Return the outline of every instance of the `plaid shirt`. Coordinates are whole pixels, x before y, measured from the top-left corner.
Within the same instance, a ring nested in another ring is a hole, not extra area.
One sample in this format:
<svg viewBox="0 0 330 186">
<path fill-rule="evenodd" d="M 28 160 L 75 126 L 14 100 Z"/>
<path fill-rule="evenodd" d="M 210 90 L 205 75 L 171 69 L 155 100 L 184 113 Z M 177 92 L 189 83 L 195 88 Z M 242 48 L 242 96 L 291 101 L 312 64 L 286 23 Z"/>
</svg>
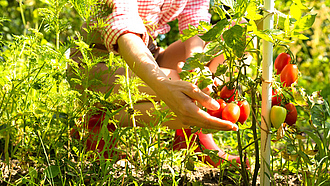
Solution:
<svg viewBox="0 0 330 186">
<path fill-rule="evenodd" d="M 189 24 L 197 27 L 200 21 L 210 22 L 209 5 L 209 0 L 106 0 L 106 5 L 112 8 L 112 13 L 105 18 L 106 27 L 102 28 L 101 33 L 104 43 L 108 50 L 115 52 L 117 51 L 117 40 L 122 34 L 131 33 L 141 34 L 143 42 L 147 45 L 149 41 L 149 37 L 148 33 L 154 38 L 159 34 L 164 34 L 170 31 L 170 27 L 167 23 L 176 19 L 178 19 L 179 29 L 180 33 L 185 29 L 187 29 Z"/>
</svg>

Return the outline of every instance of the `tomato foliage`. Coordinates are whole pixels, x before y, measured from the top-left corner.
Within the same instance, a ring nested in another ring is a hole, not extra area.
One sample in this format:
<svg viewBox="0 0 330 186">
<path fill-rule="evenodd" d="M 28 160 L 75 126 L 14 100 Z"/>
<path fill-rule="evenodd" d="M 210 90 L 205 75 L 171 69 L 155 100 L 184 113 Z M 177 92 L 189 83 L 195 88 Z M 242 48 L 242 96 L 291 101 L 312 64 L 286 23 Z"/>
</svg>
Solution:
<svg viewBox="0 0 330 186">
<path fill-rule="evenodd" d="M 316 18 L 316 14 L 309 12 L 307 8 L 299 1 L 294 1 L 289 8 L 290 10 L 289 15 L 282 14 L 276 14 L 276 23 L 274 29 L 263 29 L 263 19 L 273 14 L 264 10 L 259 2 L 235 1 L 227 1 L 215 0 L 212 11 L 217 14 L 218 20 L 213 26 L 206 23 L 202 23 L 197 27 L 191 27 L 183 32 L 180 39 L 183 41 L 193 36 L 197 35 L 203 40 L 208 43 L 206 50 L 202 53 L 196 54 L 187 60 L 180 75 L 183 80 L 194 82 L 198 82 L 198 87 L 202 88 L 206 86 L 204 83 L 199 83 L 208 79 L 208 83 L 213 84 L 213 92 L 210 96 L 216 99 L 220 98 L 228 102 L 227 106 L 222 112 L 222 119 L 224 119 L 224 115 L 226 108 L 230 105 L 236 104 L 240 105 L 244 99 L 246 104 L 251 106 L 252 117 L 244 117 L 239 120 L 241 129 L 246 130 L 252 129 L 253 139 L 249 138 L 250 141 L 257 140 L 258 133 L 257 128 L 258 123 L 262 121 L 260 114 L 261 96 L 261 83 L 270 83 L 272 90 L 271 101 L 273 106 L 270 111 L 270 118 L 276 129 L 259 129 L 277 132 L 276 143 L 283 138 L 287 139 L 292 134 L 296 135 L 302 130 L 296 127 L 299 122 L 299 110 L 308 103 L 307 93 L 298 84 L 299 73 L 296 55 L 290 47 L 292 40 L 300 40 L 302 41 L 310 39 L 303 33 L 311 28 Z M 262 76 L 261 67 L 263 57 L 260 50 L 261 46 L 260 41 L 262 40 L 267 41 L 272 43 L 275 51 L 281 51 L 274 55 L 274 67 L 275 71 L 271 82 L 265 82 Z M 219 56 L 223 56 L 224 61 L 218 65 L 216 71 L 209 74 L 203 73 L 204 68 L 211 61 Z M 239 136 L 242 133 L 238 133 L 238 146 L 242 145 Z M 241 107 L 239 108 L 246 108 L 246 113 L 250 113 L 250 107 Z M 300 105 L 299 109 L 294 109 L 295 105 Z M 194 74 L 188 72 L 195 69 Z M 303 157 L 304 151 L 299 156 Z M 258 159 L 255 167 L 258 167 Z M 215 85 L 214 81 L 220 82 Z M 194 80 L 199 78 L 201 81 Z M 258 149 L 256 142 L 255 147 Z M 286 122 L 288 125 L 282 124 Z"/>
</svg>

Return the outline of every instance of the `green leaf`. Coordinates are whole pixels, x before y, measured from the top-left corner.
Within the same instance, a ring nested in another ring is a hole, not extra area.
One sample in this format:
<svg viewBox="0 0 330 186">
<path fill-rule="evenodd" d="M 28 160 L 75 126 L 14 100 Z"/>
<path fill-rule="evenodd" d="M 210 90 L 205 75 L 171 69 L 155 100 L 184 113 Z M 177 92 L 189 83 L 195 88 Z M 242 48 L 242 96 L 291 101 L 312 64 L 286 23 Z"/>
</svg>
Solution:
<svg viewBox="0 0 330 186">
<path fill-rule="evenodd" d="M 210 157 L 213 162 L 219 162 L 220 158 L 218 154 L 218 151 L 215 150 L 205 149 L 204 148 L 203 153 L 204 153 Z M 204 129 L 203 130 L 204 132 Z"/>
<path fill-rule="evenodd" d="M 263 16 L 259 14 L 258 15 L 258 10 L 257 5 L 255 1 L 251 1 L 248 6 L 247 9 L 247 13 L 246 18 L 252 20 L 258 20 L 262 18 L 263 18 Z"/>
<path fill-rule="evenodd" d="M 305 163 L 307 163 L 311 165 L 313 164 L 310 160 L 308 156 L 302 151 L 299 150 L 298 153 L 299 156 L 303 159 Z"/>
<path fill-rule="evenodd" d="M 314 105 L 311 110 L 311 119 L 315 125 L 321 126 L 323 122 L 324 122 L 326 118 L 324 113 L 325 113 L 323 109 L 322 110 L 322 106 L 317 104 L 318 105 Z"/>
<path fill-rule="evenodd" d="M 325 109 L 327 114 L 328 114 L 329 117 L 330 115 L 330 110 L 328 101 L 330 100 L 324 100 Z"/>
<path fill-rule="evenodd" d="M 182 69 L 185 70 L 192 70 L 196 68 L 204 69 L 204 65 L 210 61 L 212 56 L 208 55 L 207 55 L 204 53 L 196 53 L 192 56 L 194 57 L 189 57 L 186 61 L 186 62 Z"/>
<path fill-rule="evenodd" d="M 293 32 L 291 36 L 292 37 L 299 38 L 297 39 L 304 40 L 308 40 L 309 38 L 301 33 L 297 32 Z"/>
<path fill-rule="evenodd" d="M 226 18 L 225 12 L 224 12 L 222 8 L 218 6 L 214 6 L 213 9 L 214 12 L 218 14 L 221 20 Z"/>
<path fill-rule="evenodd" d="M 298 21 L 299 19 L 300 21 L 301 15 L 301 10 L 299 6 L 294 3 L 290 6 L 290 13 L 292 17 Z"/>
<path fill-rule="evenodd" d="M 53 178 L 57 176 L 60 172 L 60 168 L 59 167 L 55 165 L 50 165 L 52 166 L 48 166 L 45 170 L 45 173 L 48 178 Z"/>
<path fill-rule="evenodd" d="M 213 41 L 206 45 L 206 52 L 204 52 L 208 55 L 216 57 L 216 56 L 213 55 L 219 55 L 220 52 L 224 50 L 224 48 L 222 44 L 217 41 Z"/>
<path fill-rule="evenodd" d="M 227 6 L 231 8 L 233 11 L 234 9 L 235 1 L 233 0 L 220 0 L 221 2 L 222 3 Z"/>
<path fill-rule="evenodd" d="M 32 167 L 29 167 L 29 174 L 32 179 L 36 179 L 38 175 L 37 171 Z"/>
<path fill-rule="evenodd" d="M 240 19 L 246 12 L 248 5 L 248 1 L 246 0 L 237 0 L 237 4 L 236 2 L 235 6 L 236 4 L 235 9 L 235 16 L 234 14 L 233 18 L 238 19 Z"/>
<path fill-rule="evenodd" d="M 255 35 L 260 38 L 266 41 L 274 43 L 273 39 L 269 33 L 268 34 L 267 30 L 263 31 L 258 31 L 254 32 Z"/>
<path fill-rule="evenodd" d="M 194 169 L 195 171 L 194 160 L 191 156 L 186 163 L 186 166 L 187 170 L 194 171 Z"/>
<path fill-rule="evenodd" d="M 203 40 L 207 42 L 215 40 L 220 37 L 224 29 L 229 23 L 226 18 L 222 20 L 217 22 L 215 26 L 213 27 L 203 35 L 199 37 Z"/>
<path fill-rule="evenodd" d="M 182 41 L 183 42 L 192 37 L 198 35 L 202 34 L 206 32 L 212 28 L 212 25 L 209 23 L 208 22 L 200 21 L 198 27 L 195 27 L 191 25 L 188 26 L 188 29 L 183 30 L 182 33 L 181 35 L 180 33 L 180 38 Z"/>
<path fill-rule="evenodd" d="M 182 33 L 181 35 L 180 33 L 180 38 L 182 41 L 183 42 L 192 37 L 199 34 L 198 29 L 193 26 L 189 25 L 188 29 L 183 30 Z"/>
<path fill-rule="evenodd" d="M 300 32 L 308 29 L 311 28 L 315 20 L 316 16 L 316 14 L 312 15 L 308 14 L 310 15 L 307 15 L 303 17 L 298 21 L 295 24 L 294 30 L 292 31 Z"/>
<path fill-rule="evenodd" d="M 300 8 L 298 9 L 303 9 L 304 10 L 308 9 L 306 6 L 301 3 L 301 0 L 293 0 L 294 3 L 298 5 L 297 6 Z"/>
<path fill-rule="evenodd" d="M 212 79 L 208 78 L 204 76 L 200 76 L 198 80 L 198 85 L 199 89 L 203 90 L 205 88 L 209 85 L 213 83 Z"/>
<path fill-rule="evenodd" d="M 272 42 L 273 44 L 273 40 L 271 36 L 269 31 L 267 30 L 258 30 L 258 28 L 255 22 L 256 21 L 250 21 L 248 25 L 248 30 L 252 30 L 253 31 L 252 35 L 256 35 L 256 36 L 269 42 Z"/>
<path fill-rule="evenodd" d="M 224 64 L 220 64 L 220 66 L 219 64 L 215 73 L 215 76 L 220 76 L 226 73 L 228 69 L 228 66 Z"/>
<path fill-rule="evenodd" d="M 242 57 L 243 53 L 245 49 L 246 41 L 245 28 L 239 25 L 234 25 L 234 26 L 224 32 L 223 35 L 224 40 L 227 46 L 233 49 L 234 54 L 239 58 Z"/>
<path fill-rule="evenodd" d="M 291 29 L 290 28 L 290 21 L 289 16 L 287 16 L 284 22 L 284 31 L 287 33 L 289 33 Z"/>
<path fill-rule="evenodd" d="M 186 70 L 182 69 L 184 70 L 179 73 L 180 79 L 184 80 L 185 81 L 189 80 L 189 78 L 190 72 Z"/>
</svg>

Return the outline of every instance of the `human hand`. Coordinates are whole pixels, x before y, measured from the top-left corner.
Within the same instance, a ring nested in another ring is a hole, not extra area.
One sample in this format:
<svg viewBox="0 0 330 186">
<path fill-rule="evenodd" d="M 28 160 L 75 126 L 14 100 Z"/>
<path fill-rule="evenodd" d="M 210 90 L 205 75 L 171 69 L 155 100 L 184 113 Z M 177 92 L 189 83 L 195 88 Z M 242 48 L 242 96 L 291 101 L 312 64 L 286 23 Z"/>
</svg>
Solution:
<svg viewBox="0 0 330 186">
<path fill-rule="evenodd" d="M 219 104 L 209 96 L 201 91 L 197 86 L 186 81 L 170 79 L 164 73 L 155 62 L 153 57 L 140 38 L 134 34 L 124 34 L 118 39 L 119 53 L 122 55 L 126 62 L 135 74 L 141 78 L 156 94 L 159 98 L 163 100 L 166 104 L 176 115 L 183 125 L 192 126 L 203 128 L 219 130 L 231 130 L 238 131 L 238 126 L 229 121 L 219 119 L 210 115 L 197 106 L 196 101 L 208 109 L 214 110 L 219 108 Z"/>
<path fill-rule="evenodd" d="M 163 100 L 170 109 L 175 113 L 177 117 L 184 125 L 200 127 L 201 128 L 221 130 L 227 131 L 231 130 L 236 131 L 238 130 L 238 126 L 229 121 L 224 120 L 211 116 L 196 105 L 196 101 L 208 109 L 214 110 L 219 108 L 219 104 L 213 99 L 204 93 L 195 85 L 188 82 L 183 81 L 179 80 L 174 80 L 162 79 L 159 86 L 158 86 L 157 90 L 154 89 L 158 97 Z"/>
</svg>

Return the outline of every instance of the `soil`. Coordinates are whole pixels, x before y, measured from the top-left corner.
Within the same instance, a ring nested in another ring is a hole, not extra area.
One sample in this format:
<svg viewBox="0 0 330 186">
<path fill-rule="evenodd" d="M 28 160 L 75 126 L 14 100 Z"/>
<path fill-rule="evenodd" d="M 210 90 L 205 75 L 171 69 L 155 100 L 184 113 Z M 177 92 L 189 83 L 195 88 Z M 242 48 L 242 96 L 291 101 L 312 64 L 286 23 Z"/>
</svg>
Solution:
<svg viewBox="0 0 330 186">
<path fill-rule="evenodd" d="M 180 185 L 187 186 L 203 185 L 207 186 L 230 185 L 240 185 L 238 180 L 240 177 L 238 171 L 226 169 L 222 170 L 216 168 L 202 167 L 196 167 L 194 171 L 189 171 L 185 173 L 180 175 Z M 0 160 L 0 171 L 2 174 L 0 180 L 0 185 L 6 185 L 6 180 L 10 179 L 12 183 L 21 178 L 29 172 L 21 167 L 19 161 L 15 160 L 11 160 L 10 163 L 9 170 L 3 161 Z M 276 174 L 274 175 L 275 183 L 271 185 L 281 185 L 292 186 L 301 185 L 300 179 L 298 178 L 296 174 L 282 174 L 286 176 Z M 117 162 L 116 166 L 116 175 L 120 176 L 121 175 L 125 174 L 124 162 Z M 136 176 L 140 183 L 144 181 L 139 178 L 140 173 L 135 173 Z M 260 181 L 258 176 L 256 185 L 260 185 Z M 86 180 L 86 185 L 89 185 L 88 180 Z M 41 172 L 44 170 L 37 170 Z M 176 171 L 179 169 L 172 169 Z M 143 184 L 144 186 L 150 184 Z M 149 185 L 154 185 L 153 183 Z"/>
</svg>

